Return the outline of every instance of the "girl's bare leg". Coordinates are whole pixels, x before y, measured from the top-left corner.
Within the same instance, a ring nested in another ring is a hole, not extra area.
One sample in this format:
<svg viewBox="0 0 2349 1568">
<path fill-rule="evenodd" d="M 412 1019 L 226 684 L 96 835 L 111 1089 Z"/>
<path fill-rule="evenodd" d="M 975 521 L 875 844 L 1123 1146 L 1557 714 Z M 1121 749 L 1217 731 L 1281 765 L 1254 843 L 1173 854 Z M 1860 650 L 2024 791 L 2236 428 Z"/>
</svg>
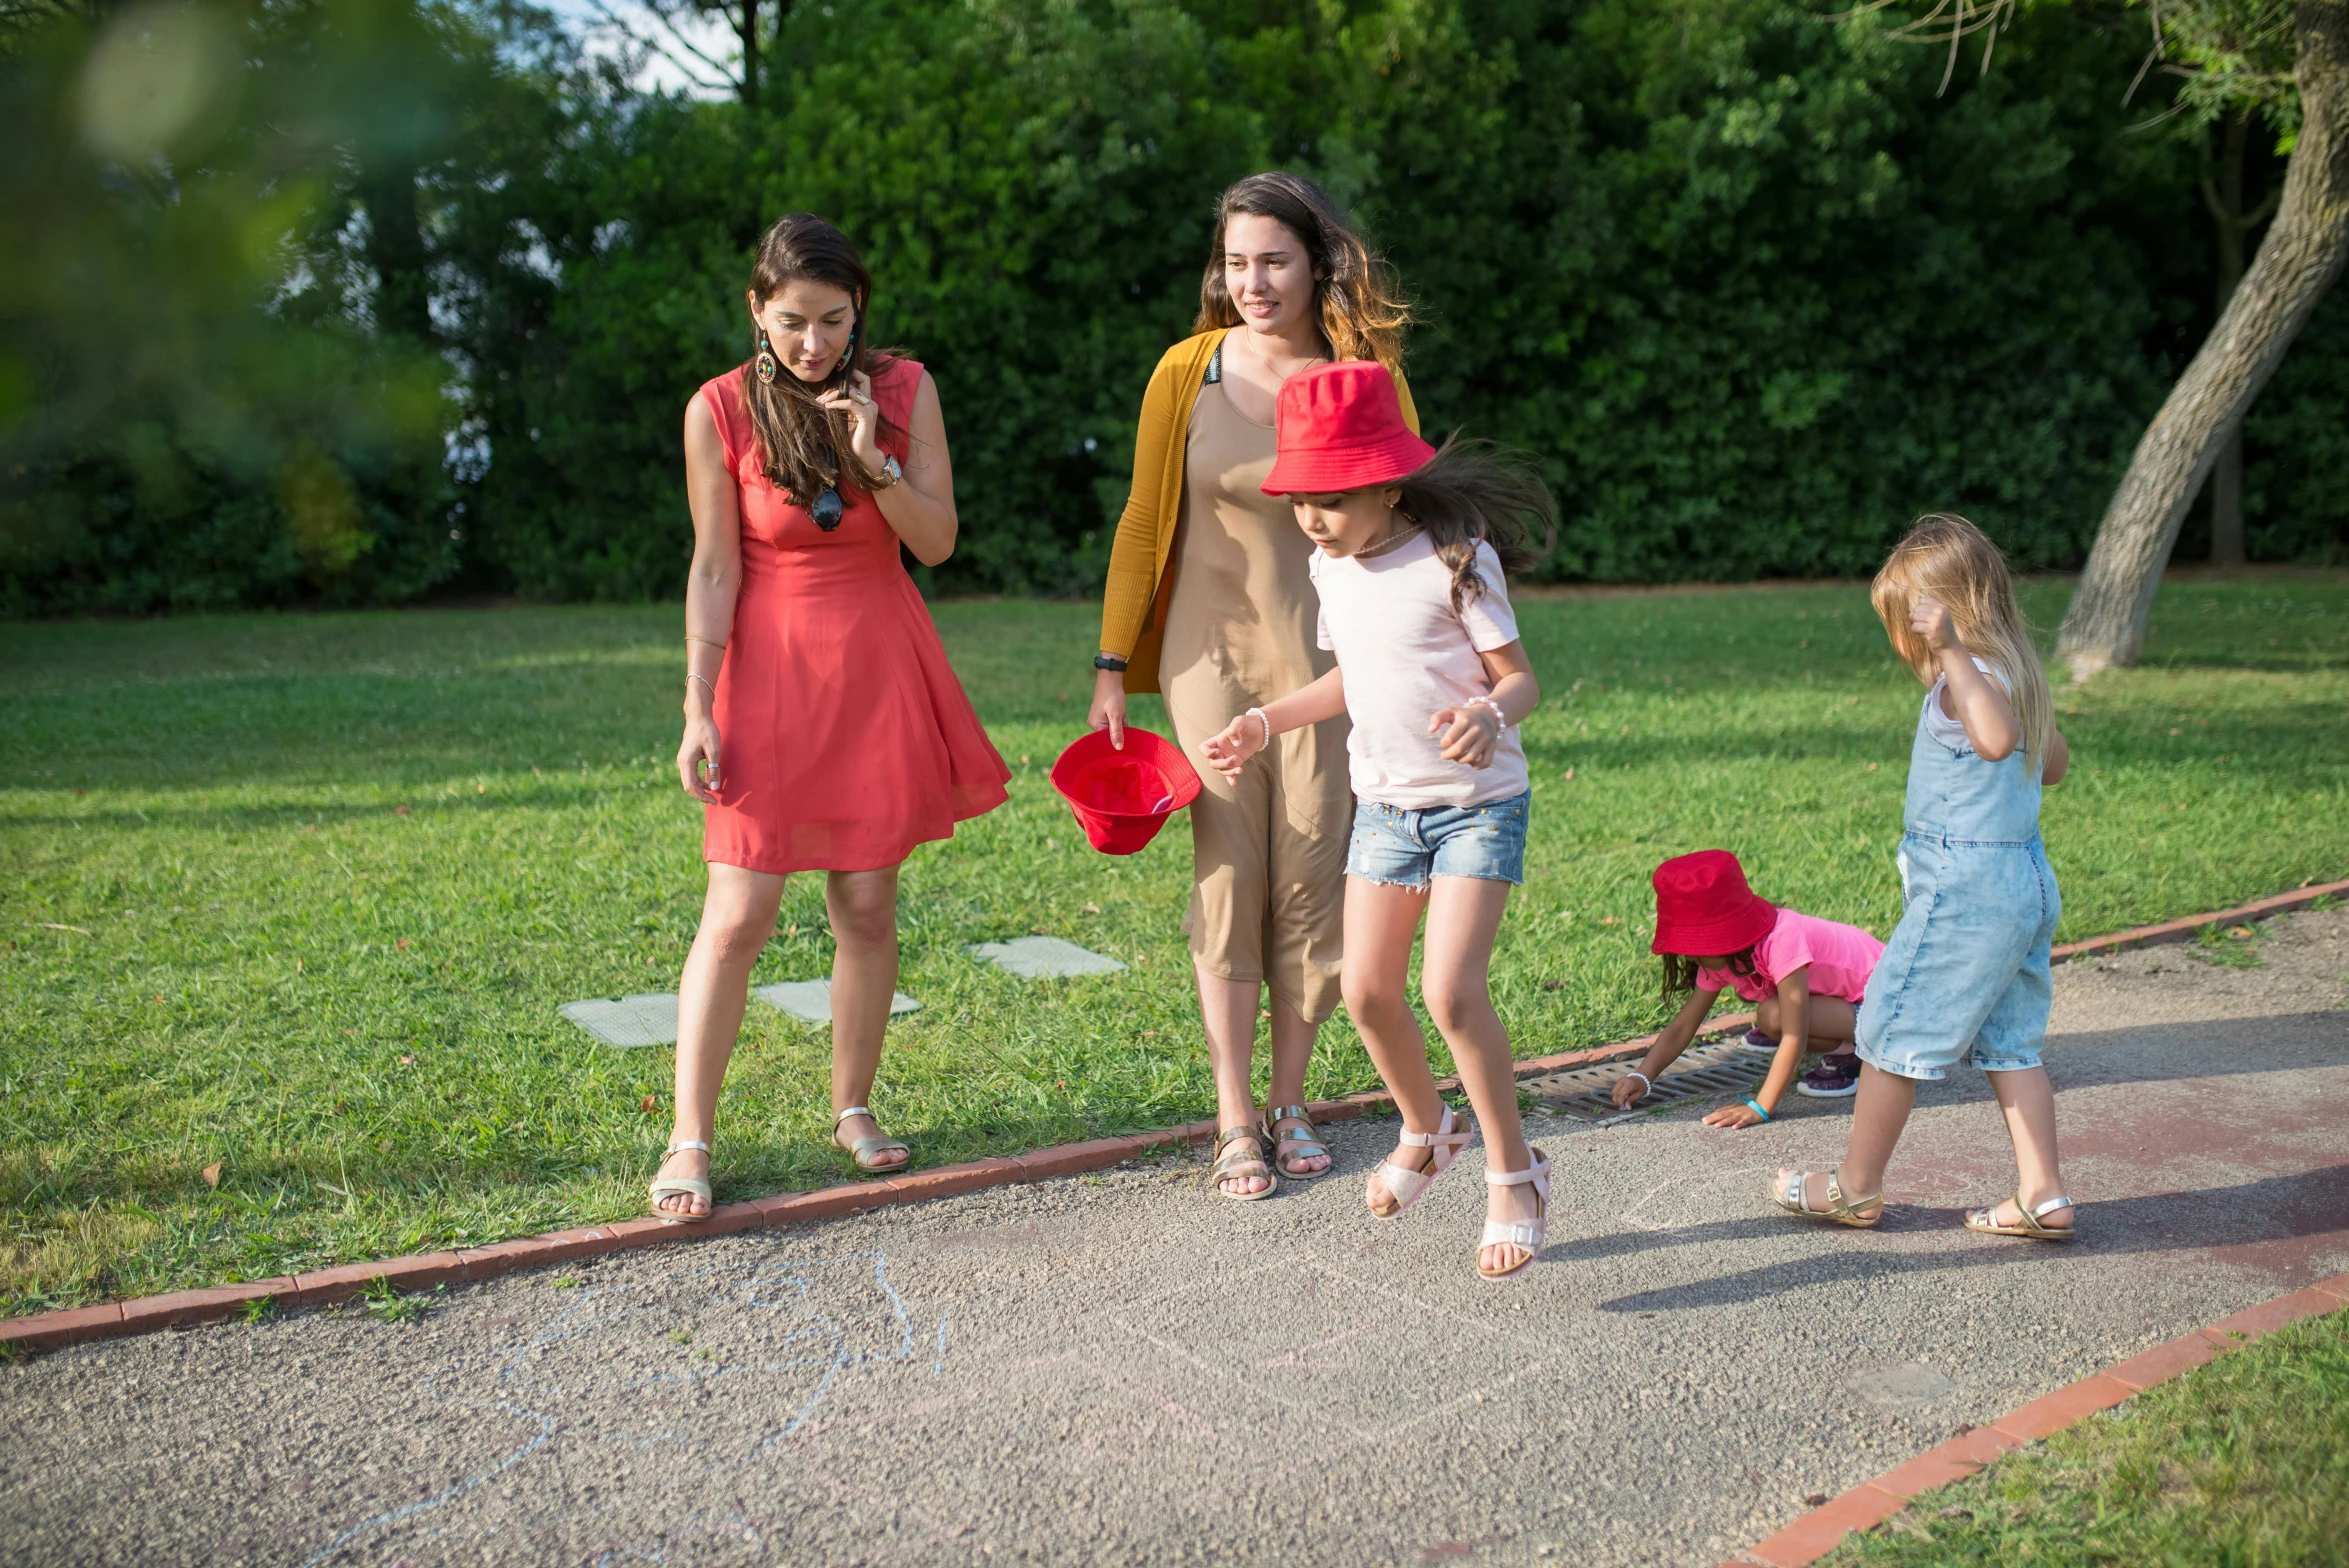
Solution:
<svg viewBox="0 0 2349 1568">
<path fill-rule="evenodd" d="M 1808 1029 L 1807 1049 L 1820 1055 L 1852 1051 L 1856 1038 L 1856 1009 L 1843 998 L 1812 995 L 1805 1012 Z M 1780 1029 L 1778 1000 L 1770 996 L 1756 1006 L 1756 1025 L 1764 1032 L 1776 1037 Z"/>
<path fill-rule="evenodd" d="M 1422 997 L 1449 1047 L 1487 1145 L 1490 1168 L 1500 1173 L 1524 1170 L 1533 1162 L 1522 1131 L 1508 1034 L 1489 999 L 1488 972 L 1494 941 L 1513 884 L 1501 880 L 1446 876 L 1432 878 L 1421 972 Z M 1505 1187 L 1487 1186 L 1488 1219 L 1501 1222 L 1534 1219 L 1539 1211 L 1537 1194 L 1529 1183 Z M 1523 1262 L 1523 1249 L 1505 1244 L 1480 1249 L 1478 1267 L 1495 1272 Z"/>
<path fill-rule="evenodd" d="M 1840 1187 L 1847 1201 L 1855 1201 L 1880 1194 L 1889 1160 L 1913 1107 L 1917 1083 L 1863 1062 L 1854 1107 L 1852 1129 L 1846 1155 L 1840 1167 Z M 1815 1173 L 1806 1184 L 1806 1200 L 1813 1209 L 1827 1206 L 1826 1173 Z"/>
<path fill-rule="evenodd" d="M 2044 1067 L 2015 1071 L 1986 1073 L 2015 1147 L 2018 1169 L 2018 1192 L 2024 1205 L 2035 1205 L 2063 1193 L 2058 1158 L 2052 1086 Z M 2074 1223 L 2073 1211 L 2067 1206 L 2040 1218 L 2040 1224 L 2059 1229 Z M 2018 1224 L 2013 1201 L 1998 1204 L 1995 1222 L 2006 1225 Z"/>
<path fill-rule="evenodd" d="M 832 1111 L 868 1104 L 877 1071 L 900 962 L 896 918 L 898 867 L 867 871 L 827 873 L 826 907 L 836 946 L 830 992 L 833 1017 Z M 851 1118 L 835 1127 L 835 1140 L 844 1146 L 881 1131 L 870 1115 Z M 893 1170 L 907 1162 L 906 1158 L 872 1167 Z"/>
<path fill-rule="evenodd" d="M 1349 1013 L 1383 1082 L 1394 1096 L 1406 1131 L 1428 1133 L 1439 1127 L 1444 1108 L 1428 1063 L 1425 1040 L 1406 996 L 1411 947 L 1430 897 L 1425 891 L 1348 876 L 1345 891 L 1342 993 Z M 1400 1145 L 1393 1158 L 1400 1166 L 1425 1169 L 1430 1150 Z M 1376 1207 L 1390 1196 L 1374 1173 L 1367 1200 Z"/>
<path fill-rule="evenodd" d="M 1260 1002 L 1265 989 L 1261 980 L 1240 980 L 1214 975 L 1195 964 L 1195 976 L 1218 1101 L 1218 1128 L 1253 1125 L 1258 1114 L 1252 1086 L 1253 1053 Z M 1264 1176 L 1235 1176 L 1220 1184 L 1223 1191 L 1234 1195 L 1260 1192 L 1270 1184 Z M 1269 1167 L 1273 1151 L 1258 1140 L 1259 1151 Z M 1286 1010 L 1276 1006 L 1276 1073 L 1279 1014 Z"/>
<path fill-rule="evenodd" d="M 773 929 L 787 878 L 715 863 L 709 865 L 704 914 L 680 978 L 679 1021 L 672 1141 L 713 1141 L 715 1105 L 745 1010 L 749 975 Z M 664 1176 L 705 1177 L 710 1167 L 709 1155 L 695 1149 L 667 1156 L 660 1169 Z M 679 1215 L 707 1213 L 709 1206 L 695 1195 L 676 1193 L 663 1195 L 658 1207 Z"/>
</svg>

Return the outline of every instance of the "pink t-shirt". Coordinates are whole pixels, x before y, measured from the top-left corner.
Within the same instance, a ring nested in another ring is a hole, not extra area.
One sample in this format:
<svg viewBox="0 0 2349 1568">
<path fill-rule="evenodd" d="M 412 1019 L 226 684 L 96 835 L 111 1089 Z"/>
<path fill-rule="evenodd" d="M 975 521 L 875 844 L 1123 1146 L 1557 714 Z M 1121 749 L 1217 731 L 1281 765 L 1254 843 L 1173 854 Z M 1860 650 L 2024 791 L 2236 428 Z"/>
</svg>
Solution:
<svg viewBox="0 0 2349 1568">
<path fill-rule="evenodd" d="M 1695 984 L 1702 990 L 1734 989 L 1743 1001 L 1758 1002 L 1775 994 L 1778 983 L 1792 971 L 1809 965 L 1807 984 L 1811 994 L 1843 998 L 1856 1006 L 1862 1001 L 1869 977 L 1885 946 L 1862 928 L 1810 916 L 1781 907 L 1771 930 L 1753 949 L 1758 977 L 1741 976 L 1724 969 L 1700 968 Z"/>
</svg>

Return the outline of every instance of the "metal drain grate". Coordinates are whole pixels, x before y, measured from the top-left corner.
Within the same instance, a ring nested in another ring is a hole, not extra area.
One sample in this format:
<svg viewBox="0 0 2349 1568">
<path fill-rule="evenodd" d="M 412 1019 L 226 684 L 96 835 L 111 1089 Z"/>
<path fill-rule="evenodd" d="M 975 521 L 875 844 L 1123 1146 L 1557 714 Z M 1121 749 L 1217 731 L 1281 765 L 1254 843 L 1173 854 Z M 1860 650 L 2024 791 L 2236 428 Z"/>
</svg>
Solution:
<svg viewBox="0 0 2349 1568">
<path fill-rule="evenodd" d="M 1636 1068 L 1636 1061 L 1609 1062 L 1526 1080 L 1519 1087 L 1541 1098 L 1550 1110 L 1583 1120 L 1603 1124 L 1696 1097 L 1749 1094 L 1765 1074 L 1774 1051 L 1747 1045 L 1740 1033 L 1714 1042 L 1692 1045 L 1654 1082 L 1650 1094 L 1631 1111 L 1617 1111 L 1611 1097 L 1614 1085 Z"/>
</svg>

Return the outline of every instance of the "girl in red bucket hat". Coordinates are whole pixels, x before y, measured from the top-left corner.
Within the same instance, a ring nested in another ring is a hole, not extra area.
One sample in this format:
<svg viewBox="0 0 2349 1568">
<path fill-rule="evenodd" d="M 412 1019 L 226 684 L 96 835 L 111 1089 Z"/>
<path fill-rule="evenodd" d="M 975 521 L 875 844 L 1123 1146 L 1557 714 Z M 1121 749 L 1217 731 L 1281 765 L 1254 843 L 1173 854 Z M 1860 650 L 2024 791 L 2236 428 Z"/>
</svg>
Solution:
<svg viewBox="0 0 2349 1568">
<path fill-rule="evenodd" d="M 1684 1051 L 1724 988 L 1756 1005 L 1759 1032 L 1778 1041 L 1769 1075 L 1755 1096 L 1706 1115 L 1707 1126 L 1742 1129 L 1771 1120 L 1807 1052 L 1821 1052 L 1827 1060 L 1796 1087 L 1814 1097 L 1847 1098 L 1858 1081 L 1853 1048 L 1857 1011 L 1884 945 L 1865 930 L 1773 905 L 1753 893 L 1734 853 L 1708 849 L 1665 861 L 1653 874 L 1658 919 L 1651 950 L 1663 958 L 1665 999 L 1688 998 L 1642 1061 L 1613 1090 L 1614 1103 L 1626 1111 L 1647 1097 L 1657 1076 Z"/>
<path fill-rule="evenodd" d="M 1554 529 L 1552 497 L 1527 463 L 1457 437 L 1435 450 L 1408 428 L 1391 375 L 1375 362 L 1322 365 L 1293 377 L 1278 398 L 1277 458 L 1263 490 L 1286 498 L 1314 550 L 1309 561 L 1320 604 L 1318 642 L 1337 656 L 1333 670 L 1287 696 L 1240 714 L 1201 749 L 1218 770 L 1233 779 L 1279 734 L 1344 714 L 1350 719 L 1349 762 L 1356 807 L 1346 866 L 1342 991 L 1350 1014 L 1404 1118 L 1400 1145 L 1370 1176 L 1365 1198 L 1374 1215 L 1388 1218 L 1413 1204 L 1478 1133 L 1460 1125 L 1437 1091 L 1406 991 L 1411 947 L 1425 921 L 1422 994 L 1460 1070 L 1480 1131 L 1489 1141 L 1487 1219 L 1476 1261 L 1482 1276 L 1503 1279 L 1530 1264 L 1545 1239 L 1549 1163 L 1522 1138 L 1509 1038 L 1487 995 L 1489 959 L 1511 886 L 1523 880 L 1530 783 L 1515 724 L 1539 705 L 1539 690 L 1508 605 L 1505 572 L 1531 564 L 1527 524 Z"/>
</svg>

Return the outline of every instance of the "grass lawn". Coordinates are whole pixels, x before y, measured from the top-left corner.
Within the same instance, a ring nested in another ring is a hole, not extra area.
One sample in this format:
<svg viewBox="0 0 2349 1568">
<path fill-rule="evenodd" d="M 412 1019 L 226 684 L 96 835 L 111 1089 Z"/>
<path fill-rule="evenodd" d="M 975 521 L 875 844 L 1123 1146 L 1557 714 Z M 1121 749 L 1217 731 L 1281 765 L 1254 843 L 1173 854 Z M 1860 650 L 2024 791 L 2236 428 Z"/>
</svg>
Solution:
<svg viewBox="0 0 2349 1568">
<path fill-rule="evenodd" d="M 1819 1568 L 1942 1568 L 1962 1564 L 2132 1568 L 2153 1563 L 2179 1568 L 2329 1568 L 2349 1561 L 2349 1312 L 2338 1312 L 2277 1333 L 2002 1460 L 1968 1481 L 1922 1495 L 1908 1511 L 1823 1558 Z"/>
<path fill-rule="evenodd" d="M 670 1053 L 605 1049 L 555 1014 L 568 998 L 672 989 L 700 907 L 699 812 L 675 786 L 679 612 L 658 607 L 461 610 L 0 626 L 0 1311 L 211 1283 L 633 1215 L 667 1127 Z M 1891 656 L 1858 586 L 1591 595 L 1527 600 L 1523 624 L 1548 700 L 1525 728 L 1536 794 L 1528 885 L 1514 902 L 1496 960 L 1497 998 L 1523 1055 L 1615 1040 L 1659 1022 L 1646 873 L 1664 856 L 1714 844 L 1738 850 L 1763 895 L 1886 932 L 1896 916 L 1900 797 L 1919 688 Z M 1127 861 L 1092 854 L 1044 777 L 1081 722 L 1096 612 L 1078 604 L 963 602 L 937 609 L 950 651 L 1017 779 L 1009 806 L 914 854 L 903 879 L 904 980 L 925 1008 L 895 1024 L 875 1108 L 926 1164 L 1209 1115 L 1213 1104 L 1179 925 L 1189 890 L 1183 825 Z M 2349 574 L 2308 572 L 2165 587 L 2146 665 L 2059 698 L 2076 762 L 2044 817 L 2075 937 L 2349 874 Z M 848 1171 L 827 1140 L 827 1036 L 755 1004 L 721 1107 L 717 1167 L 721 1199 L 819 1185 Z M 1027 984 L 971 961 L 964 945 L 1041 929 L 1129 961 L 1121 976 Z M 819 977 L 830 965 L 819 878 L 798 879 L 758 981 Z M 1325 1034 L 1310 1089 L 1323 1096 L 1373 1084 L 1366 1056 L 1342 1016 Z M 2052 627 L 2066 586 L 2030 586 L 2032 615 Z"/>
</svg>

